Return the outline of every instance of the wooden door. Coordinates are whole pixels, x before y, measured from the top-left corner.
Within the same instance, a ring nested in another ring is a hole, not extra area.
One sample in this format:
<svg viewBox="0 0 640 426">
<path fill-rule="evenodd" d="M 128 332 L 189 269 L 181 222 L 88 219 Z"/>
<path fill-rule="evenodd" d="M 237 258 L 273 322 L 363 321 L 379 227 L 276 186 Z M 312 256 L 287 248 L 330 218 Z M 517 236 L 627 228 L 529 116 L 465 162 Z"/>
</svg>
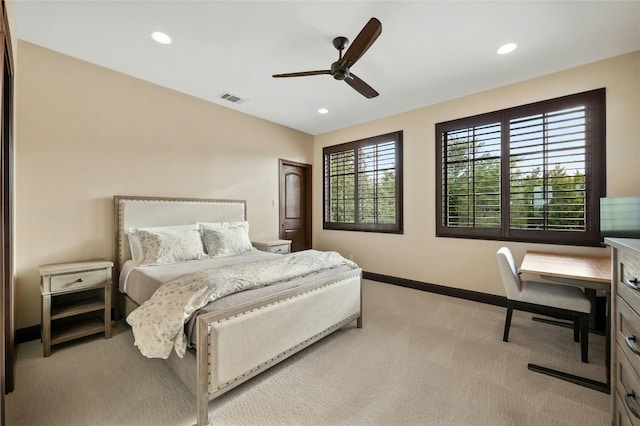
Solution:
<svg viewBox="0 0 640 426">
<path fill-rule="evenodd" d="M 292 162 L 285 160 L 280 160 L 280 239 L 292 240 L 291 251 L 300 251 L 312 248 L 311 233 L 311 165 Z"/>
</svg>

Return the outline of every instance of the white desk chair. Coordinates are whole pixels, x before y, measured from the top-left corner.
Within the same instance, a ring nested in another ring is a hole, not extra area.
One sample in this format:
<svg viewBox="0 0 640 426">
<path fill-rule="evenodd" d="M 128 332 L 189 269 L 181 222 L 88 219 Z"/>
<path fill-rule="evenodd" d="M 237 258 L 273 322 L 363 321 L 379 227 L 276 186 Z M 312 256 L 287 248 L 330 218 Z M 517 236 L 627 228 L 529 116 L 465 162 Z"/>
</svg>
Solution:
<svg viewBox="0 0 640 426">
<path fill-rule="evenodd" d="M 580 341 L 582 362 L 588 362 L 589 314 L 591 310 L 591 302 L 580 288 L 571 286 L 528 281 L 521 282 L 511 251 L 505 247 L 498 249 L 497 256 L 498 262 L 507 297 L 507 311 L 503 339 L 507 343 L 513 309 L 564 319 L 572 319 L 574 326 L 574 341 Z"/>
</svg>

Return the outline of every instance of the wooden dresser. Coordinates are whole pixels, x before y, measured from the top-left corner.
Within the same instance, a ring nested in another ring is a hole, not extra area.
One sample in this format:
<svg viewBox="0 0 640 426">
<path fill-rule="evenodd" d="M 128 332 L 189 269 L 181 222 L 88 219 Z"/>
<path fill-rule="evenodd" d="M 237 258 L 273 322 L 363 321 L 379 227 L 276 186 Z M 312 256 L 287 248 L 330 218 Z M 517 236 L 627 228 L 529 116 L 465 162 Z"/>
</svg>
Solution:
<svg viewBox="0 0 640 426">
<path fill-rule="evenodd" d="M 612 247 L 612 296 L 611 301 L 612 317 L 612 345 L 611 386 L 613 425 L 640 425 L 640 247 L 640 240 L 636 239 L 612 238 L 605 238 L 605 243 Z"/>
</svg>

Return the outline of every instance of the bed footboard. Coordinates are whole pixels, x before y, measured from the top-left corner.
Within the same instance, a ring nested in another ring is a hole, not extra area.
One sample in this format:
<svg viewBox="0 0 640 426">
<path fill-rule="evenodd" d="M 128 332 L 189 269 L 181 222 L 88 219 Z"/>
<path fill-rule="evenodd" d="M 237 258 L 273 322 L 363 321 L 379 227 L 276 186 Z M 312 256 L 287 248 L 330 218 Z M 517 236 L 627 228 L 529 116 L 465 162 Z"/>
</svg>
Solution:
<svg viewBox="0 0 640 426">
<path fill-rule="evenodd" d="M 262 300 L 239 306 L 223 312 L 206 314 L 199 317 L 197 323 L 197 387 L 198 425 L 206 425 L 208 421 L 208 402 L 308 346 L 353 320 L 357 320 L 357 326 L 361 328 L 361 269 L 345 273 L 334 280 L 309 284 Z"/>
</svg>

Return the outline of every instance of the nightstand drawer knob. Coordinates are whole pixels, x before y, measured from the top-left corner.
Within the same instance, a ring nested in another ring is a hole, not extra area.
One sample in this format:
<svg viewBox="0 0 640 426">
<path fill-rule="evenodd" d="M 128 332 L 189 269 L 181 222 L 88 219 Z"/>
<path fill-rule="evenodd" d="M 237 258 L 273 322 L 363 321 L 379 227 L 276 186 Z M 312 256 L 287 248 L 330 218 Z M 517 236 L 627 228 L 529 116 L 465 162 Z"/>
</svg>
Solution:
<svg viewBox="0 0 640 426">
<path fill-rule="evenodd" d="M 83 279 L 81 278 L 77 278 L 76 280 L 68 283 L 65 287 L 72 286 L 77 283 L 82 283 L 83 281 Z"/>
</svg>

